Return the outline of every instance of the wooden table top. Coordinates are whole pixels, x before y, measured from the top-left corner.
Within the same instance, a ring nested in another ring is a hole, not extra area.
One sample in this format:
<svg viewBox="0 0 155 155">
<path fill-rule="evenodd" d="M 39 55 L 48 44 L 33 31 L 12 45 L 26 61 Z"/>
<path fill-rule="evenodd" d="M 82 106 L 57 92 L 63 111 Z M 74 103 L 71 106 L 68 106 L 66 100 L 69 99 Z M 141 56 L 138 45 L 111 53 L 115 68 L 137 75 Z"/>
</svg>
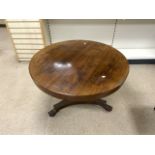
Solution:
<svg viewBox="0 0 155 155">
<path fill-rule="evenodd" d="M 129 67 L 128 62 L 124 56 L 120 52 L 114 48 L 108 45 L 102 43 L 86 40 L 68 40 L 70 41 L 65 41 L 53 44 L 44 48 L 34 55 L 30 62 L 29 67 L 30 74 L 33 80 L 38 87 L 42 90 L 49 94 L 62 99 L 73 100 L 80 100 L 97 99 L 105 96 L 113 92 L 119 88 L 123 83 L 127 77 L 129 71 Z"/>
</svg>

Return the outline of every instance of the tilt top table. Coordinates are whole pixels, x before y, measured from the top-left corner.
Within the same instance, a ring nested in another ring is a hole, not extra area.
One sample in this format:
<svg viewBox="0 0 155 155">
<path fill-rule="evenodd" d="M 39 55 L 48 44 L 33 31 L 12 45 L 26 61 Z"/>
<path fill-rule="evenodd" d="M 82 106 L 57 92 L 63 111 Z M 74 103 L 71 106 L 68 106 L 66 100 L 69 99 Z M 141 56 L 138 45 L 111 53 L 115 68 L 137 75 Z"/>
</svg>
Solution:
<svg viewBox="0 0 155 155">
<path fill-rule="evenodd" d="M 89 103 L 98 105 L 102 106 L 105 110 L 110 111 L 112 110 L 112 107 L 106 103 L 106 101 L 100 99 L 114 92 L 121 87 L 127 77 L 129 71 L 129 67 L 128 62 L 124 56 L 120 52 L 114 48 L 108 45 L 101 43 L 93 41 L 85 40 L 70 40 L 52 44 L 42 49 L 37 53 L 33 57 L 30 62 L 29 67 L 29 71 L 32 78 L 35 84 L 43 91 L 55 97 L 62 99 L 62 101 L 54 105 L 52 110 L 49 113 L 50 116 L 54 116 L 59 110 L 70 105 L 79 104 L 84 104 Z"/>
</svg>

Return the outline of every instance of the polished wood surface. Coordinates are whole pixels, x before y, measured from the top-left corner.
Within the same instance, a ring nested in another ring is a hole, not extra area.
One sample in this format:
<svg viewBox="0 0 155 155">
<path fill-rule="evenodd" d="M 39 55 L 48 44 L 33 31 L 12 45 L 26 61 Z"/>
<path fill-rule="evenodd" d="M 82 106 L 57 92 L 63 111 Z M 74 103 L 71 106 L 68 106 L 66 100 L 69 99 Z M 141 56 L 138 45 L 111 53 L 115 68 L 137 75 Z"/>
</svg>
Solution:
<svg viewBox="0 0 155 155">
<path fill-rule="evenodd" d="M 42 90 L 49 94 L 62 99 L 67 100 L 80 101 L 91 100 L 95 100 L 110 94 L 118 89 L 124 82 L 127 77 L 129 71 L 129 67 L 128 62 L 124 56 L 120 52 L 114 48 L 108 45 L 102 43 L 86 40 L 71 40 L 69 41 L 65 41 L 53 44 L 41 50 L 33 56 L 29 65 L 30 74 L 33 80 L 38 87 Z"/>
</svg>

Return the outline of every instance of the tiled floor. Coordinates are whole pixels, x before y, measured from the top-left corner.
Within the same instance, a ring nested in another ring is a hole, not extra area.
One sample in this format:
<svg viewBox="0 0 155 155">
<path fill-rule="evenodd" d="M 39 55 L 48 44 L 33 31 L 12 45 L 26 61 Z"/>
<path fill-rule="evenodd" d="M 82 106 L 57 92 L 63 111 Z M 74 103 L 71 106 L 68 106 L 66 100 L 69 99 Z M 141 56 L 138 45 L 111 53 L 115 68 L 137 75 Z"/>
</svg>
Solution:
<svg viewBox="0 0 155 155">
<path fill-rule="evenodd" d="M 39 90 L 34 84 L 29 75 L 28 68 L 28 63 L 20 63 L 16 61 L 15 54 L 13 50 L 5 28 L 0 28 L 0 134 L 155 134 L 155 111 L 152 110 L 155 105 L 155 65 L 131 65 L 129 77 L 121 89 L 112 95 L 106 98 L 109 104 L 111 104 L 114 108 L 111 113 L 106 112 L 100 107 L 89 105 L 81 105 L 71 106 L 58 113 L 55 118 L 50 118 L 47 113 L 51 109 L 52 105 L 58 102 L 59 100 L 53 97 L 47 95 Z"/>
</svg>

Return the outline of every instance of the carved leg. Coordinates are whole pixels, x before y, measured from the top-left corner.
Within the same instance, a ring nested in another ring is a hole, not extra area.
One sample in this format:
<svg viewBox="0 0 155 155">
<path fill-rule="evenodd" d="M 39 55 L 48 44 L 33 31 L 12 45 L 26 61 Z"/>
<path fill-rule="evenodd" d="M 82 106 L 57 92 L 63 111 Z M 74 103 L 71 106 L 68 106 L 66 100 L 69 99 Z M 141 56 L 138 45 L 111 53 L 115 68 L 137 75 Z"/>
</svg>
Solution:
<svg viewBox="0 0 155 155">
<path fill-rule="evenodd" d="M 64 108 L 70 105 L 74 105 L 68 101 L 63 100 L 58 103 L 54 105 L 53 104 L 53 109 L 52 110 L 48 112 L 49 116 L 55 116 L 57 112 L 63 108 Z"/>
<path fill-rule="evenodd" d="M 54 116 L 55 116 L 57 112 L 63 108 L 64 108 L 71 105 L 80 104 L 93 104 L 98 105 L 102 107 L 107 111 L 109 112 L 112 111 L 112 107 L 110 105 L 106 104 L 106 101 L 104 100 L 100 100 L 102 99 L 95 101 L 87 102 L 83 101 L 85 102 L 73 102 L 72 100 L 72 102 L 64 100 L 63 100 L 58 103 L 54 105 L 52 110 L 48 112 L 49 116 L 53 117 Z"/>
<path fill-rule="evenodd" d="M 112 111 L 112 106 L 108 105 L 106 102 L 106 100 L 100 100 L 102 99 L 96 101 L 96 105 L 98 105 L 102 107 L 107 111 L 110 112 Z"/>
</svg>

